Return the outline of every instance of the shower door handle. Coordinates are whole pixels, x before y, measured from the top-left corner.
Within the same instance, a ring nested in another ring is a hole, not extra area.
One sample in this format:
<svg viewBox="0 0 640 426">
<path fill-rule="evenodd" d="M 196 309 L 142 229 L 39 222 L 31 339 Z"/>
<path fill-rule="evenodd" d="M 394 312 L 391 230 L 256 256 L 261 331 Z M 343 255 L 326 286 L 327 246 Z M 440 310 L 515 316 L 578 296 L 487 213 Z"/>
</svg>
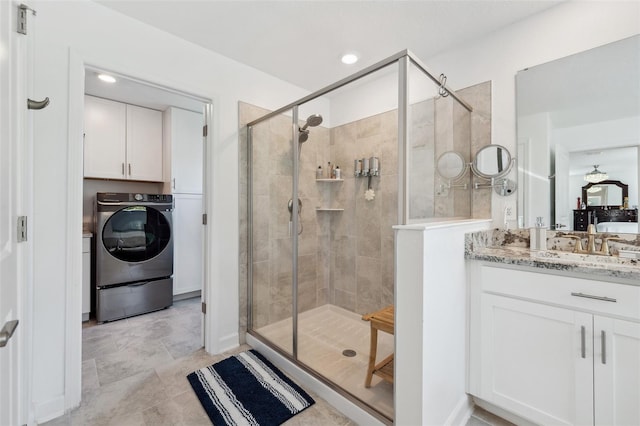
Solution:
<svg viewBox="0 0 640 426">
<path fill-rule="evenodd" d="M 289 236 L 293 235 L 292 234 L 293 220 L 293 199 L 288 200 L 288 210 L 290 214 L 289 227 Z M 298 197 L 298 218 L 300 222 L 301 217 L 302 203 L 300 199 Z M 303 231 L 301 230 L 297 233 L 299 234 Z"/>
</svg>

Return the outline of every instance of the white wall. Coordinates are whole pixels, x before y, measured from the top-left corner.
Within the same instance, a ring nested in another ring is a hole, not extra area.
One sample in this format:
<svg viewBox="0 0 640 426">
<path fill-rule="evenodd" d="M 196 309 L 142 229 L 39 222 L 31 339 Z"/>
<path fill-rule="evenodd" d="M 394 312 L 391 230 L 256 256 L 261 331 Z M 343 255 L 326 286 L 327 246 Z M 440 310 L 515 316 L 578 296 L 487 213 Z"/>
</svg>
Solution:
<svg viewBox="0 0 640 426">
<path fill-rule="evenodd" d="M 488 80 L 492 80 L 492 127 L 493 143 L 504 145 L 514 154 L 516 149 L 515 75 L 520 70 L 631 36 L 640 33 L 640 2 L 596 1 L 571 1 L 549 9 L 488 36 L 474 41 L 431 58 L 422 58 L 433 74 L 444 73 L 448 76 L 447 83 L 454 88 L 470 86 Z M 512 200 L 494 194 L 492 202 L 494 225 L 501 226 L 504 203 Z"/>
<path fill-rule="evenodd" d="M 67 283 L 81 277 L 73 267 L 81 264 L 82 205 L 67 207 L 68 184 L 79 190 L 82 178 L 77 156 L 79 139 L 71 124 L 79 118 L 69 117 L 69 110 L 74 98 L 69 97 L 84 81 L 74 70 L 74 57 L 85 63 L 211 99 L 214 103 L 213 142 L 210 152 L 211 175 L 208 188 L 209 236 L 211 243 L 206 260 L 211 268 L 210 321 L 213 338 L 209 349 L 217 353 L 238 343 L 238 159 L 237 102 L 241 100 L 274 109 L 307 94 L 303 90 L 112 11 L 96 3 L 85 1 L 57 2 L 41 1 L 34 5 L 38 15 L 30 29 L 36 36 L 35 93 L 37 100 L 49 96 L 52 102 L 48 108 L 35 114 L 34 203 L 33 233 L 34 237 L 34 323 L 33 408 L 38 422 L 57 416 L 78 402 L 69 399 L 65 357 L 75 357 L 64 343 L 68 304 Z M 66 260 L 61 255 L 67 246 L 71 248 Z M 67 217 L 78 217 L 77 225 Z M 78 309 L 77 328 L 81 324 Z M 67 173 L 77 169 L 79 174 Z"/>
</svg>

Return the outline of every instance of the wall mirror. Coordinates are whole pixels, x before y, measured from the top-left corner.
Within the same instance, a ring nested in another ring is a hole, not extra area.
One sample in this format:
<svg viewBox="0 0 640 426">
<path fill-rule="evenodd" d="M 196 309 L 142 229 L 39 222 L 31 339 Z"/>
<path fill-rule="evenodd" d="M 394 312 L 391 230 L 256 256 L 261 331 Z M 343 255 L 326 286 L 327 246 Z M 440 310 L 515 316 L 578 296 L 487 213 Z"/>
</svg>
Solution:
<svg viewBox="0 0 640 426">
<path fill-rule="evenodd" d="M 624 203 L 624 198 L 628 196 L 628 185 L 616 180 L 606 180 L 596 183 L 590 183 L 582 187 L 582 200 L 585 200 L 586 208 L 620 208 Z"/>
<path fill-rule="evenodd" d="M 438 158 L 436 165 L 436 170 L 441 177 L 449 181 L 454 182 L 463 177 L 466 171 L 467 165 L 463 157 L 460 153 L 453 151 L 447 151 Z"/>
<path fill-rule="evenodd" d="M 505 176 L 511 170 L 512 162 L 512 158 L 510 152 L 503 146 L 495 144 L 491 144 L 483 147 L 476 154 L 471 166 L 474 173 L 478 176 L 485 179 L 496 179 Z"/>
<path fill-rule="evenodd" d="M 520 186 L 518 208 L 519 221 L 526 227 L 532 227 L 536 217 L 541 216 L 553 227 L 574 230 L 574 210 L 579 207 L 577 200 L 586 201 L 581 188 L 588 184 L 584 175 L 594 170 L 594 164 L 608 175 L 606 179 L 621 181 L 628 185 L 629 206 L 634 209 L 638 204 L 638 189 L 640 185 L 638 147 L 640 141 L 640 34 L 625 39 L 520 71 L 516 77 L 517 137 L 518 177 Z M 614 203 L 611 198 L 615 189 L 607 186 L 607 205 L 618 206 L 618 192 Z M 604 190 L 600 195 L 600 203 L 604 202 Z M 592 203 L 597 201 L 596 195 L 592 195 Z"/>
</svg>

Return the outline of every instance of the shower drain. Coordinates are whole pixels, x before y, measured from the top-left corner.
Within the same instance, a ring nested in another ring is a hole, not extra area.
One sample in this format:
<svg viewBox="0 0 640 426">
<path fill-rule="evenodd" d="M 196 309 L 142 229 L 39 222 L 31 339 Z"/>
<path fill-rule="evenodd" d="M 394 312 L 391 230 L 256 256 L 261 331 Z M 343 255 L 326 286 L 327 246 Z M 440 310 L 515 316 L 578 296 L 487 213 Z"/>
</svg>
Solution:
<svg viewBox="0 0 640 426">
<path fill-rule="evenodd" d="M 343 350 L 342 354 L 347 357 L 352 357 L 356 356 L 356 351 L 351 349 L 347 349 Z"/>
</svg>

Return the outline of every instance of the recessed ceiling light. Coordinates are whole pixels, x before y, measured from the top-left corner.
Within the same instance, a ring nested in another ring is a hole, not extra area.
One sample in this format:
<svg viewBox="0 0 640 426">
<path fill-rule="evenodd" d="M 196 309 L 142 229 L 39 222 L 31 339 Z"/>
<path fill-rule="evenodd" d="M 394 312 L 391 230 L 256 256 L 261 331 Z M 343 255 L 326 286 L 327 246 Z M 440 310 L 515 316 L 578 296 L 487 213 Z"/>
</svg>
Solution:
<svg viewBox="0 0 640 426">
<path fill-rule="evenodd" d="M 108 83 L 115 83 L 116 81 L 116 80 L 113 76 L 105 74 L 99 74 L 98 77 L 101 81 Z"/>
<path fill-rule="evenodd" d="M 348 54 L 343 55 L 341 59 L 342 63 L 350 65 L 356 63 L 358 60 L 358 56 L 352 53 L 348 53 Z"/>
</svg>

